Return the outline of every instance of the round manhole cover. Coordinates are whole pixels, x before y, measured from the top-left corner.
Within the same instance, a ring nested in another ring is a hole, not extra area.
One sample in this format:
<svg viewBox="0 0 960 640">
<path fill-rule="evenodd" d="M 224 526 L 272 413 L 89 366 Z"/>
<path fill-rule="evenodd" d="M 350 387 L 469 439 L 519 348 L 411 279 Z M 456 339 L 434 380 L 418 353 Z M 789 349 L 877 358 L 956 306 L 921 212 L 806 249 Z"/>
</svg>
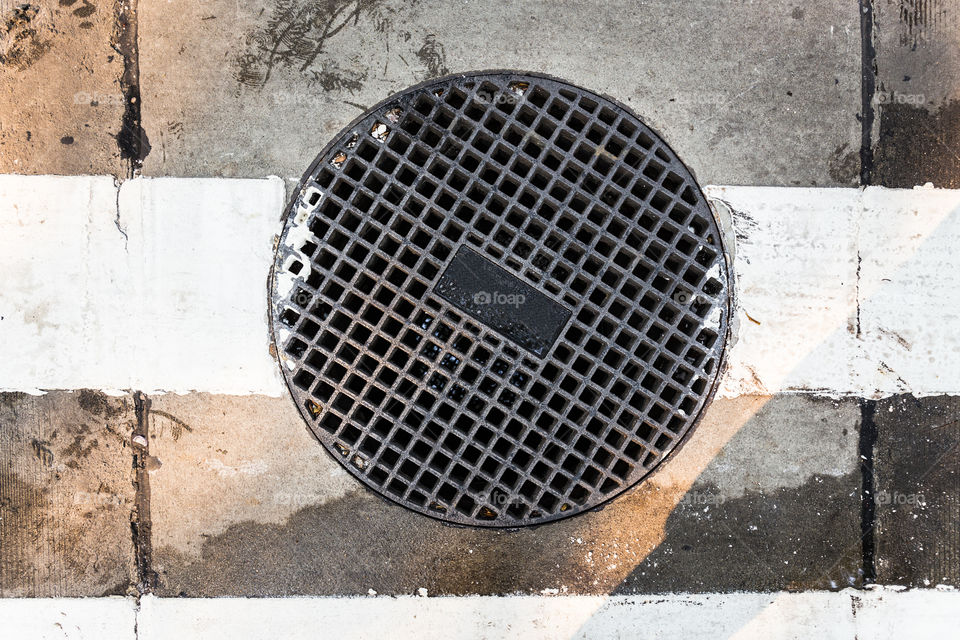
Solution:
<svg viewBox="0 0 960 640">
<path fill-rule="evenodd" d="M 354 122 L 323 150 L 308 171 L 289 209 L 278 247 L 271 287 L 272 321 L 276 346 L 288 386 L 312 432 L 346 469 L 376 491 L 399 504 L 446 521 L 481 526 L 520 526 L 550 521 L 596 507 L 642 479 L 687 436 L 714 392 L 726 341 L 730 291 L 720 232 L 698 184 L 669 147 L 624 106 L 582 88 L 539 75 L 500 72 L 457 75 L 417 86 L 388 99 Z"/>
</svg>

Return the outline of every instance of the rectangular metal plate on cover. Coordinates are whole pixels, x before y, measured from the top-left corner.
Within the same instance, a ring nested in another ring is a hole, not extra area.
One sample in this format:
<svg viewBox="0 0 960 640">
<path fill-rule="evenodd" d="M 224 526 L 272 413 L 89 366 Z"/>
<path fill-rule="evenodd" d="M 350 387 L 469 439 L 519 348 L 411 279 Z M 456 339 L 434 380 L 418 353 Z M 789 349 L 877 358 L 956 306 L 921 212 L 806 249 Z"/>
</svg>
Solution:
<svg viewBox="0 0 960 640">
<path fill-rule="evenodd" d="M 462 245 L 435 286 L 435 293 L 474 318 L 535 355 L 542 357 L 549 351 L 571 314 L 569 310 L 514 275 L 473 250 Z"/>
</svg>

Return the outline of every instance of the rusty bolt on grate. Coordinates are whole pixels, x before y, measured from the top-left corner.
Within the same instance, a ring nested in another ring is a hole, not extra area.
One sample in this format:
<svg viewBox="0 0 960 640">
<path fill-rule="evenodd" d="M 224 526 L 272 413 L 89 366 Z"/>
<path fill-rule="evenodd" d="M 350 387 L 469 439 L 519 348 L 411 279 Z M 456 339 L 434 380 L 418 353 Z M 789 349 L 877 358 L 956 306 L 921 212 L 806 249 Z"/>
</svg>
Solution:
<svg viewBox="0 0 960 640">
<path fill-rule="evenodd" d="M 730 292 L 719 228 L 694 178 L 666 144 L 625 107 L 579 87 L 540 75 L 494 72 L 457 75 L 411 88 L 378 105 L 346 128 L 313 162 L 288 210 L 270 287 L 274 337 L 286 382 L 311 431 L 350 472 L 380 494 L 408 508 L 457 524 L 510 527 L 553 521 L 598 506 L 648 475 L 689 433 L 714 393 L 726 342 Z"/>
</svg>

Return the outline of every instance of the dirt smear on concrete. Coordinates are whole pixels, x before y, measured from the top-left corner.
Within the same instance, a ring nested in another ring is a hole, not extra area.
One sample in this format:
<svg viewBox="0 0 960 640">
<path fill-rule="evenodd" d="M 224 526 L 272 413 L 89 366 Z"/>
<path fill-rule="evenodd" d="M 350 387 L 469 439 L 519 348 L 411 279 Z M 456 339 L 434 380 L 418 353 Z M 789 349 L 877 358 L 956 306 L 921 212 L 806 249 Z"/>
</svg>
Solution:
<svg viewBox="0 0 960 640">
<path fill-rule="evenodd" d="M 50 24 L 45 11 L 36 4 L 20 4 L 14 6 L 8 13 L 0 18 L 0 68 L 8 68 L 20 71 L 29 67 L 43 56 L 51 48 L 50 40 L 55 36 L 55 31 Z"/>
<path fill-rule="evenodd" d="M 415 16 L 418 0 L 325 0 L 317 3 L 304 0 L 277 0 L 267 17 L 245 37 L 245 43 L 234 59 L 234 77 L 241 88 L 264 88 L 279 72 L 291 73 L 310 86 L 329 92 L 357 94 L 370 79 L 383 80 L 391 63 L 408 68 L 422 80 L 448 74 L 444 44 L 433 34 L 414 33 L 418 30 Z M 359 50 L 367 51 L 363 56 L 356 55 Z M 371 56 L 370 45 L 377 51 Z"/>
<path fill-rule="evenodd" d="M 676 498 L 671 491 L 648 483 L 600 510 L 541 527 L 504 531 L 452 527 L 411 513 L 361 491 L 319 506 L 300 509 L 283 524 L 239 523 L 206 540 L 200 558 L 191 558 L 166 547 L 154 554 L 161 583 L 157 594 L 202 597 L 246 594 L 260 596 L 365 594 L 371 588 L 381 594 L 412 594 L 422 587 L 432 594 L 538 594 L 543 592 L 599 594 L 801 589 L 836 589 L 860 585 L 859 529 L 857 520 L 859 475 L 815 478 L 800 487 L 723 501 L 716 487 L 697 486 L 674 508 Z M 660 521 L 670 510 L 663 537 Z M 699 501 L 704 496 L 718 500 L 706 506 Z"/>
<path fill-rule="evenodd" d="M 386 19 L 381 13 L 384 0 L 325 0 L 318 2 L 308 2 L 304 0 L 278 0 L 265 24 L 249 35 L 246 50 L 237 57 L 235 75 L 239 84 L 256 87 L 265 86 L 276 68 L 293 68 L 315 80 L 325 87 L 345 87 L 357 90 L 362 78 L 338 68 L 335 61 L 323 58 L 335 46 L 334 39 L 343 31 L 356 23 L 363 14 L 381 22 Z M 342 45 L 349 47 L 349 42 Z"/>
</svg>

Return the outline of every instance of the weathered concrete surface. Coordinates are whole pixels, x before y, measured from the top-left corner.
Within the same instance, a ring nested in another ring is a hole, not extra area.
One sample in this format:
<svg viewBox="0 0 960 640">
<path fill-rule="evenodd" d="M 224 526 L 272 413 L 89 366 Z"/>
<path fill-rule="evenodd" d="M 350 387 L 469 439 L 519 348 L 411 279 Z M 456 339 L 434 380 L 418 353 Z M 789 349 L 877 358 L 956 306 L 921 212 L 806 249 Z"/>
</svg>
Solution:
<svg viewBox="0 0 960 640">
<path fill-rule="evenodd" d="M 280 524 L 301 508 L 339 499 L 348 493 L 362 489 L 311 436 L 290 399 L 259 396 L 229 396 L 194 393 L 185 395 L 165 394 L 153 397 L 150 406 L 150 452 L 157 463 L 150 473 L 153 544 L 158 547 L 169 547 L 198 556 L 208 537 L 220 535 L 233 523 L 248 521 L 264 524 Z"/>
<path fill-rule="evenodd" d="M 508 532 L 454 528 L 398 507 L 361 487 L 309 436 L 289 399 L 196 396 L 155 396 L 151 421 L 151 452 L 162 465 L 151 473 L 154 560 L 160 579 L 159 595 L 212 596 L 216 595 L 365 594 L 370 588 L 382 594 L 410 594 L 423 587 L 433 594 L 497 594 L 555 589 L 562 593 L 633 593 L 748 589 L 835 588 L 859 583 L 859 477 L 856 454 L 859 414 L 856 403 L 799 396 L 755 397 L 716 401 L 695 435 L 672 460 L 646 483 L 602 509 L 538 528 Z"/>
<path fill-rule="evenodd" d="M 877 438 L 875 468 L 876 540 L 877 583 L 922 587 L 940 585 L 960 586 L 960 398 L 948 396 L 921 398 L 905 395 L 878 401 L 874 416 Z"/>
<path fill-rule="evenodd" d="M 572 0 L 558 4 L 538 1 L 451 3 L 438 0 L 334 0 L 318 3 L 301 0 L 260 0 L 250 3 L 216 0 L 208 2 L 142 3 L 139 10 L 141 84 L 145 128 L 154 146 L 143 167 L 150 175 L 300 176 L 326 142 L 366 108 L 413 83 L 450 72 L 502 68 L 524 69 L 552 74 L 612 96 L 630 106 L 664 136 L 705 184 L 854 185 L 859 175 L 860 45 L 859 17 L 857 3 L 776 1 L 759 3 L 736 0 L 655 0 L 643 3 Z"/>
<path fill-rule="evenodd" d="M 13 393 L 0 393 L 0 596 L 92 596 L 127 593 L 135 579 L 134 555 L 130 521 L 134 500 L 131 441 L 134 412 L 130 397 L 113 398 L 96 391 L 54 392 L 39 397 Z"/>
<path fill-rule="evenodd" d="M 0 4 L 0 172 L 32 174 L 121 174 L 125 171 L 115 136 L 120 130 L 124 101 L 118 81 L 123 69 L 122 57 L 110 46 L 115 30 L 115 3 L 99 0 L 34 0 L 28 3 L 4 0 Z"/>
<path fill-rule="evenodd" d="M 700 429 L 709 430 L 719 421 L 736 424 L 757 410 L 695 480 L 666 521 L 664 540 L 638 564 L 615 591 L 621 593 L 667 592 L 676 588 L 693 591 L 837 589 L 861 584 L 861 549 L 859 524 L 860 482 L 856 449 L 859 435 L 859 410 L 853 400 L 834 401 L 808 396 L 781 396 L 716 402 Z M 661 471 L 664 475 L 689 474 L 678 458 Z"/>
<path fill-rule="evenodd" d="M 873 4 L 875 17 L 874 41 L 876 52 L 877 87 L 874 102 L 877 115 L 874 134 L 874 168 L 873 183 L 887 186 L 906 187 L 932 182 L 939 187 L 960 187 L 960 41 L 956 36 L 960 23 L 960 0 L 875 0 Z"/>
</svg>

